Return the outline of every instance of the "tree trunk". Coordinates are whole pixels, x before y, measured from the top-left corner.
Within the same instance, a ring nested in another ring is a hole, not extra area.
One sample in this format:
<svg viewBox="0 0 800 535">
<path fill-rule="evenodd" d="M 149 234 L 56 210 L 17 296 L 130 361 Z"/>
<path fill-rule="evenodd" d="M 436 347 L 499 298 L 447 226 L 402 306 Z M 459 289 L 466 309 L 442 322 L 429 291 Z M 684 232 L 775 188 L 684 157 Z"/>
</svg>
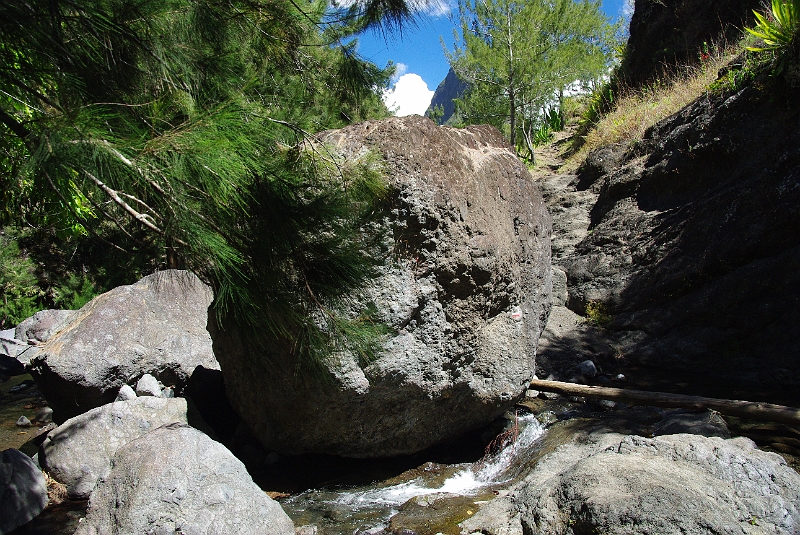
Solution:
<svg viewBox="0 0 800 535">
<path fill-rule="evenodd" d="M 685 395 L 584 385 L 554 381 L 535 380 L 530 383 L 530 388 L 537 390 L 575 396 L 621 401 L 641 405 L 701 410 L 706 409 L 714 410 L 722 414 L 744 418 L 777 422 L 793 426 L 800 426 L 800 409 L 791 407 L 766 403 L 719 399 Z"/>
</svg>

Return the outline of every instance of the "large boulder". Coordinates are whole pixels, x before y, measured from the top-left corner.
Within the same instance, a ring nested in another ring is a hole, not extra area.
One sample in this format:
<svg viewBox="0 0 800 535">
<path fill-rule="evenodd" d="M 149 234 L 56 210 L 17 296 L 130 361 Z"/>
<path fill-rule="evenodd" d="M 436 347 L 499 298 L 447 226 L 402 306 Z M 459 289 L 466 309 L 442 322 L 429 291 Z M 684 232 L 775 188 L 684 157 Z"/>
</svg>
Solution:
<svg viewBox="0 0 800 535">
<path fill-rule="evenodd" d="M 550 254 L 550 217 L 526 168 L 494 128 L 483 126 L 455 129 L 436 126 L 431 120 L 417 116 L 368 122 L 323 134 L 321 140 L 346 157 L 373 151 L 384 159 L 393 204 L 378 229 L 387 251 L 374 281 L 354 299 L 364 305 L 371 302 L 377 307 L 376 319 L 392 329 L 377 360 L 363 367 L 352 353 L 338 352 L 316 376 L 297 376 L 295 359 L 279 348 L 251 349 L 252 333 L 227 325 L 224 331 L 208 322 L 231 402 L 266 447 L 288 453 L 323 452 L 356 457 L 391 456 L 415 452 L 491 421 L 523 395 L 533 374 L 537 343 L 549 310 L 551 283 Z"/>
<path fill-rule="evenodd" d="M 46 483 L 42 473 L 28 456 L 15 449 L 8 449 L 0 453 L 0 535 L 11 532 L 16 528 L 25 524 L 41 513 L 48 503 Z"/>
<path fill-rule="evenodd" d="M 759 451 L 750 440 L 742 437 L 734 439 L 709 438 L 688 434 L 669 435 L 651 439 L 638 436 L 604 433 L 584 436 L 579 440 L 561 447 L 541 460 L 533 471 L 506 496 L 494 500 L 462 525 L 462 533 L 480 533 L 484 535 L 565 535 L 597 533 L 612 535 L 651 533 L 662 535 L 761 534 L 790 535 L 800 532 L 800 476 L 777 454 Z"/>
<path fill-rule="evenodd" d="M 99 478 L 106 476 L 111 468 L 111 460 L 115 453 L 130 442 L 164 425 L 176 422 L 188 423 L 187 402 L 182 398 L 165 399 L 146 396 L 124 401 L 114 402 L 94 409 L 68 420 L 52 431 L 40 446 L 38 455 L 40 464 L 49 475 L 66 486 L 68 496 L 73 499 L 88 499 Z"/>
<path fill-rule="evenodd" d="M 180 393 L 196 367 L 218 368 L 206 327 L 208 307 L 213 297 L 211 290 L 192 274 L 183 271 L 169 270 L 148 276 L 133 285 L 119 287 L 95 298 L 74 314 L 71 321 L 64 324 L 42 344 L 25 352 L 36 351 L 29 359 L 28 367 L 55 413 L 56 419 L 60 421 L 113 401 L 123 384 L 134 385 L 144 374 L 151 374 L 167 386 L 172 386 Z"/>
<path fill-rule="evenodd" d="M 223 446 L 199 431 L 178 425 L 169 425 L 156 430 L 119 450 L 113 458 L 113 467 L 91 496 L 86 517 L 74 535 L 128 535 L 172 533 L 218 535 L 295 535 L 293 523 L 283 510 L 255 484 L 242 463 Z"/>
</svg>

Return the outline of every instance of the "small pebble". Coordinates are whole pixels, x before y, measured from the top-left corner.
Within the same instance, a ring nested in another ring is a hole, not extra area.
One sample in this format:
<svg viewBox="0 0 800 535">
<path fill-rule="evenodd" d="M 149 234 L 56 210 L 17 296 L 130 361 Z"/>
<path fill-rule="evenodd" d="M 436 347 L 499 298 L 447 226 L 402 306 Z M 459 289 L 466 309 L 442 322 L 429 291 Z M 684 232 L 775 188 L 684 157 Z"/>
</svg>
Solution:
<svg viewBox="0 0 800 535">
<path fill-rule="evenodd" d="M 138 381 L 135 389 L 137 396 L 148 396 L 161 397 L 162 393 L 157 379 L 149 374 L 144 374 Z"/>
<path fill-rule="evenodd" d="M 23 415 L 17 420 L 16 425 L 19 427 L 31 427 L 32 423 L 31 422 L 27 417 Z"/>
<path fill-rule="evenodd" d="M 33 386 L 34 382 L 29 380 L 27 380 L 9 389 L 9 393 L 14 393 L 22 391 L 27 389 Z"/>
<path fill-rule="evenodd" d="M 126 401 L 137 397 L 136 393 L 131 386 L 126 384 L 121 387 L 119 392 L 116 398 L 116 401 Z"/>
</svg>

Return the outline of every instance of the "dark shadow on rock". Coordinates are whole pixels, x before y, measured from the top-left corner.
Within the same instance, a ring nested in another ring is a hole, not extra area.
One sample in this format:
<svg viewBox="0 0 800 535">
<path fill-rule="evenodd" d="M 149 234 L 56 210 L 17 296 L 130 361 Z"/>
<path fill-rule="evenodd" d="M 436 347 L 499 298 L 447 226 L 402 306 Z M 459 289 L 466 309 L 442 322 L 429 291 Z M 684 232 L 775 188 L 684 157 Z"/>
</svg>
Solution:
<svg viewBox="0 0 800 535">
<path fill-rule="evenodd" d="M 206 368 L 202 366 L 197 366 L 190 377 L 186 391 L 187 397 L 191 399 L 194 406 L 204 422 L 213 429 L 219 439 L 224 442 L 231 438 L 240 422 L 240 417 L 233 409 L 226 394 L 223 376 L 221 371 Z M 189 425 L 197 427 L 193 422 L 193 411 L 189 410 Z"/>
<path fill-rule="evenodd" d="M 593 231 L 576 249 L 576 254 L 566 263 L 571 306 L 579 309 L 592 299 L 605 303 L 613 319 L 607 326 L 607 338 L 616 344 L 631 384 L 639 388 L 800 406 L 800 259 L 800 151 L 796 141 L 800 136 L 800 110 L 795 104 L 798 90 L 773 86 L 767 90 L 750 87 L 733 96 L 705 97 L 649 130 L 643 143 L 649 153 L 644 166 L 626 177 L 625 187 L 612 187 L 622 171 L 608 174 L 593 212 Z M 643 334 L 626 340 L 625 333 Z"/>
</svg>

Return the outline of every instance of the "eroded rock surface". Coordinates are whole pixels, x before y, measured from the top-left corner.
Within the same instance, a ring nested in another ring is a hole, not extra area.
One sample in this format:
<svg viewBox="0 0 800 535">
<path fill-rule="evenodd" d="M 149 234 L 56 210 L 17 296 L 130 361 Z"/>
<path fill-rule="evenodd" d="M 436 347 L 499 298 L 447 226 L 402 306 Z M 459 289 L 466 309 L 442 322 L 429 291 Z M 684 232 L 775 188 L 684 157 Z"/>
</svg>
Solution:
<svg viewBox="0 0 800 535">
<path fill-rule="evenodd" d="M 195 367 L 218 368 L 206 327 L 208 307 L 213 297 L 211 290 L 189 272 L 170 270 L 151 275 L 132 285 L 119 287 L 95 298 L 77 312 L 41 345 L 27 350 L 36 352 L 30 359 L 28 367 L 59 421 L 113 401 L 123 384 L 135 385 L 139 378 L 149 373 L 166 385 L 182 391 Z"/>
<path fill-rule="evenodd" d="M 759 451 L 750 440 L 742 437 L 727 440 L 687 434 L 669 435 L 650 439 L 638 436 L 602 433 L 580 436 L 573 443 L 562 446 L 541 460 L 533 471 L 506 496 L 493 500 L 462 525 L 462 533 L 481 533 L 485 535 L 566 535 L 596 533 L 619 535 L 635 533 L 656 533 L 666 535 L 761 534 L 791 535 L 800 530 L 800 476 L 777 454 Z"/>
<path fill-rule="evenodd" d="M 210 328 L 231 401 L 262 442 L 271 449 L 293 453 L 312 451 L 359 457 L 390 456 L 418 451 L 488 422 L 522 396 L 533 373 L 537 342 L 549 310 L 551 280 L 550 257 L 550 219 L 541 197 L 528 172 L 496 130 L 483 126 L 460 130 L 436 127 L 431 121 L 417 116 L 362 123 L 322 135 L 322 140 L 348 156 L 375 150 L 384 160 L 392 192 L 391 206 L 380 226 L 385 254 L 379 275 L 362 295 L 353 296 L 360 306 L 374 302 L 378 319 L 395 332 L 384 344 L 380 358 L 367 366 L 360 366 L 354 355 L 343 353 L 324 371 L 330 378 L 297 377 L 295 359 L 275 348 L 259 356 L 245 350 L 248 332 Z M 260 370 L 249 364 L 255 361 L 270 362 Z"/>
<path fill-rule="evenodd" d="M 160 428 L 120 449 L 113 457 L 111 470 L 98 485 L 90 500 L 86 518 L 79 527 L 75 535 L 128 535 L 174 533 L 218 535 L 238 534 L 245 535 L 295 535 L 292 521 L 275 501 L 270 498 L 255 484 L 242 463 L 223 446 L 199 431 L 179 425 L 169 425 Z"/>
</svg>

